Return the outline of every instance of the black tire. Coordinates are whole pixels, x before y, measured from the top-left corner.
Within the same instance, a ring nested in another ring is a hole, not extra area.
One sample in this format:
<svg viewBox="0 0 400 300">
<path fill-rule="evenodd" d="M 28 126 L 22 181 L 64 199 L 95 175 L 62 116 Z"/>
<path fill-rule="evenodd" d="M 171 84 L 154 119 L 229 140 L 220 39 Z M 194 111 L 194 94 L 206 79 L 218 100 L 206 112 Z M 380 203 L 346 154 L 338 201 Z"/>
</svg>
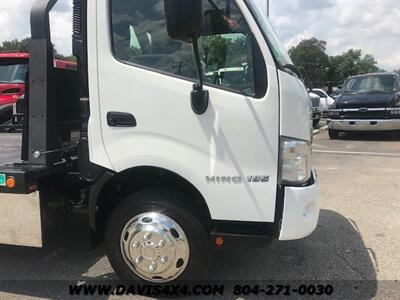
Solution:
<svg viewBox="0 0 400 300">
<path fill-rule="evenodd" d="M 339 137 L 339 132 L 338 130 L 330 129 L 329 128 L 328 132 L 330 139 L 338 139 Z"/>
<path fill-rule="evenodd" d="M 172 282 L 185 281 L 200 281 L 206 278 L 212 261 L 213 253 L 210 240 L 210 234 L 206 227 L 191 209 L 187 207 L 184 200 L 188 201 L 179 193 L 167 189 L 155 188 L 142 190 L 130 196 L 118 205 L 111 215 L 107 225 L 105 237 L 106 249 L 107 255 L 111 265 L 121 280 L 128 281 L 144 281 L 130 269 L 125 261 L 121 250 L 120 243 L 121 235 L 124 228 L 129 221 L 136 216 L 148 212 L 160 212 L 175 221 L 183 230 L 188 240 L 190 252 L 188 264 L 182 274 Z"/>
<path fill-rule="evenodd" d="M 320 123 L 320 119 L 314 119 L 313 122 L 313 128 L 316 129 L 317 129 L 318 124 Z"/>
<path fill-rule="evenodd" d="M 13 114 L 13 105 L 9 104 L 0 107 L 0 125 L 10 125 Z M 7 132 L 10 131 L 6 128 L 0 128 L 0 132 Z"/>
</svg>

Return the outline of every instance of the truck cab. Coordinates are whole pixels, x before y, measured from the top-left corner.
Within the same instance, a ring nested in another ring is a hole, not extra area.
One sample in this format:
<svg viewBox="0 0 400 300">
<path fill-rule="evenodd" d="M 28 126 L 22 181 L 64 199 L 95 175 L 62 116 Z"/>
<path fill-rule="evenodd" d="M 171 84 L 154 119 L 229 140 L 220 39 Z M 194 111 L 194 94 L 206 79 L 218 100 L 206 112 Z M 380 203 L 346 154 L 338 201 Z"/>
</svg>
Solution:
<svg viewBox="0 0 400 300">
<path fill-rule="evenodd" d="M 25 90 L 25 78 L 27 70 L 29 59 L 29 54 L 25 53 L 13 52 L 7 53 L 3 52 L 5 53 L 0 53 L 0 107 L 9 104 L 13 104 L 17 101 L 19 97 L 23 95 Z"/>
<path fill-rule="evenodd" d="M 29 97 L 29 116 L 26 120 L 28 130 L 24 131 L 23 164 L 0 166 L 0 191 L 4 206 L 17 199 L 23 210 L 27 203 L 35 203 L 36 220 L 40 220 L 40 210 L 50 208 L 46 203 L 63 199 L 69 207 L 78 206 L 86 212 L 91 233 L 104 239 L 110 263 L 122 279 L 160 283 L 203 278 L 211 264 L 213 250 L 239 246 L 265 246 L 274 239 L 289 240 L 304 238 L 315 230 L 319 215 L 319 196 L 317 178 L 311 163 L 311 137 L 310 100 L 305 87 L 257 1 L 212 0 L 74 1 L 73 46 L 78 62 L 78 70 L 55 71 L 51 63 L 52 48 L 48 25 L 48 13 L 56 0 L 36 1 L 31 17 L 32 33 Z M 17 240 L 4 234 L 0 238 L 3 243 L 28 244 L 23 235 Z M 31 226 L 32 234 L 38 234 L 36 246 L 41 246 L 41 223 Z M 69 86 L 68 93 L 57 88 L 61 82 Z M 8 221 L 4 226 L 11 232 L 14 226 Z M 218 74 L 218 80 L 207 74 Z"/>
<path fill-rule="evenodd" d="M 25 82 L 29 59 L 29 53 L 11 52 L 4 52 L 0 54 L 0 126 L 10 126 L 11 120 L 14 112 L 14 105 L 25 92 Z M 2 131 L 2 127 L 0 129 Z"/>
</svg>

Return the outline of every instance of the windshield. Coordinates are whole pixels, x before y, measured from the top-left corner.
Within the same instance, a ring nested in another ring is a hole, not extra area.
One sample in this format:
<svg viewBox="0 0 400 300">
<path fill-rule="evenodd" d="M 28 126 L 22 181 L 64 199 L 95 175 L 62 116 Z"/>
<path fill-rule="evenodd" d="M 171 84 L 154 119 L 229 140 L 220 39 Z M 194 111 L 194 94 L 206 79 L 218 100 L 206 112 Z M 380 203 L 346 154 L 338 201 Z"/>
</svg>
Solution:
<svg viewBox="0 0 400 300">
<path fill-rule="evenodd" d="M 390 93 L 395 91 L 395 86 L 396 76 L 392 75 L 369 75 L 371 76 L 356 77 L 350 78 L 345 82 L 343 90 L 345 94 L 371 93 Z"/>
<path fill-rule="evenodd" d="M 277 35 L 268 20 L 265 9 L 264 10 L 265 5 L 265 1 L 255 0 L 246 0 L 257 21 L 265 37 L 275 59 L 280 68 L 286 65 L 293 65 L 293 63 L 285 48 L 281 43 Z"/>
<path fill-rule="evenodd" d="M 316 94 L 320 97 L 325 98 L 327 97 L 327 95 L 321 91 L 317 90 L 312 90 L 312 92 Z"/>
<path fill-rule="evenodd" d="M 9 66 L 0 65 L 0 83 L 24 83 L 27 69 L 27 65 L 25 64 L 17 64 L 15 65 L 7 65 Z"/>
</svg>

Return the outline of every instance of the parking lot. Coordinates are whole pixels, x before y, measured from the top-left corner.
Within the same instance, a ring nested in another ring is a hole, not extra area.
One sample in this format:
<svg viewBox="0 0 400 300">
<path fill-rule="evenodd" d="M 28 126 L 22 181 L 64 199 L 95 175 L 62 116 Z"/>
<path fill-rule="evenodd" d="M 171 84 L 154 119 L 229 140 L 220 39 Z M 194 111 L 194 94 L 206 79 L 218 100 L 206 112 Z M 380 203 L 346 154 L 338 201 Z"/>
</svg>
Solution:
<svg viewBox="0 0 400 300">
<path fill-rule="evenodd" d="M 317 230 L 309 237 L 303 240 L 287 242 L 273 242 L 268 248 L 262 249 L 233 250 L 217 252 L 210 274 L 212 280 L 305 280 L 332 280 L 336 286 L 336 296 L 344 298 L 351 294 L 361 298 L 400 299 L 400 285 L 393 280 L 400 280 L 400 194 L 400 136 L 395 134 L 351 134 L 340 140 L 329 140 L 327 132 L 323 131 L 314 138 L 314 164 L 318 171 L 322 202 L 322 209 Z M 58 242 L 43 250 L 2 246 L 0 250 L 0 298 L 6 295 L 17 298 L 21 296 L 44 298 L 66 295 L 68 291 L 67 286 L 60 284 L 60 280 L 83 281 L 95 279 L 116 279 L 105 255 L 102 247 L 92 250 L 69 237 L 63 237 Z M 12 145 L 19 140 L 17 135 L 5 135 L 0 136 L 1 145 L 8 145 L 8 150 L 0 159 L 0 163 L 15 158 Z"/>
</svg>

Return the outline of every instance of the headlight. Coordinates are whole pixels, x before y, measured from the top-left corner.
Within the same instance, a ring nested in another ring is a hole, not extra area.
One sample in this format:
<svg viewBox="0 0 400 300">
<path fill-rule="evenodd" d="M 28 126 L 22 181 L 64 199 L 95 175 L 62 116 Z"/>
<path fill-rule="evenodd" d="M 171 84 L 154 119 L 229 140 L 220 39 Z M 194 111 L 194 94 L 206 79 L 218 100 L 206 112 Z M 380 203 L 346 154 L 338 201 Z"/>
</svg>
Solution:
<svg viewBox="0 0 400 300">
<path fill-rule="evenodd" d="M 392 96 L 391 103 L 392 105 L 391 106 L 396 108 L 400 107 L 400 92 L 397 93 Z"/>
<path fill-rule="evenodd" d="M 334 108 L 328 110 L 328 116 L 331 117 L 339 117 L 341 112 L 343 111 L 340 109 L 332 109 Z"/>
<path fill-rule="evenodd" d="M 284 137 L 281 138 L 280 152 L 280 178 L 281 184 L 290 185 L 294 186 L 304 184 L 310 179 L 311 175 L 311 145 L 309 142 L 285 137 Z"/>
</svg>

